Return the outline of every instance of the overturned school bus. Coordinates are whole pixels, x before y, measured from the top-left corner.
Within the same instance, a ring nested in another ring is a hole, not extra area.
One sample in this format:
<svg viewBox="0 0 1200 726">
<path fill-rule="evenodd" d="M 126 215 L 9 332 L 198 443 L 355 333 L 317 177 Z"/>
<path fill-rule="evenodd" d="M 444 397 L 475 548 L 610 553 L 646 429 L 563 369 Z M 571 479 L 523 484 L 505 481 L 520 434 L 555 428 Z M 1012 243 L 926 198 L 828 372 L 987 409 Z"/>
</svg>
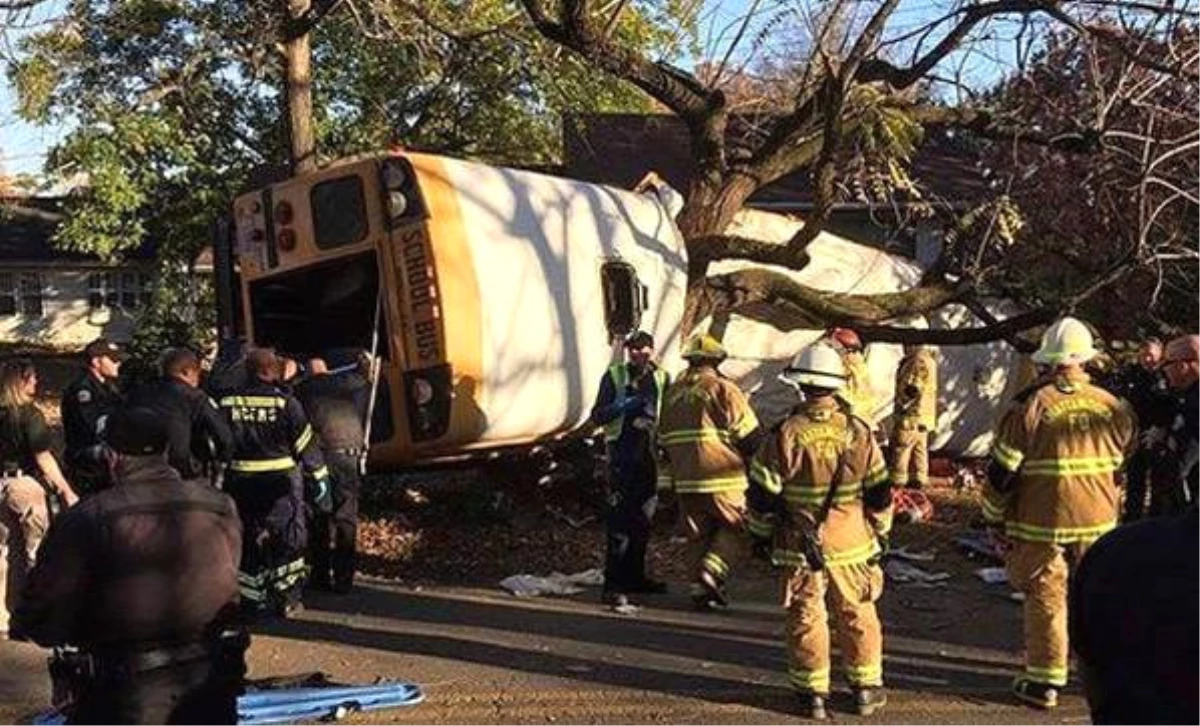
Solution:
<svg viewBox="0 0 1200 726">
<path fill-rule="evenodd" d="M 585 424 L 601 375 L 621 354 L 619 338 L 639 327 L 653 333 L 667 370 L 677 372 L 687 266 L 685 243 L 674 222 L 673 190 L 650 187 L 646 194 L 426 154 L 396 153 L 353 158 L 237 197 L 224 277 L 237 265 L 238 280 L 222 286 L 222 254 L 217 254 L 218 290 L 226 320 L 237 318 L 245 340 L 303 357 L 342 347 L 375 348 L 381 360 L 379 398 L 373 419 L 369 462 L 373 469 L 392 469 L 558 439 Z M 941 349 L 941 418 L 932 445 L 953 454 L 980 455 L 986 451 L 995 412 L 1007 394 L 1016 354 L 1002 343 Z M 761 419 L 770 422 L 787 413 L 795 398 L 774 376 L 800 347 L 822 334 L 815 330 L 779 331 L 766 309 L 721 322 L 723 340 L 734 355 L 722 369 L 748 391 Z M 803 271 L 779 270 L 799 282 L 829 292 L 874 293 L 906 289 L 920 279 L 921 269 L 909 260 L 823 232 L 810 247 L 811 262 Z M 875 344 L 866 350 L 878 421 L 889 415 L 899 346 Z M 747 210 L 740 214 L 732 233 L 783 243 L 801 226 L 795 219 Z M 955 327 L 974 323 L 968 311 L 951 309 L 906 323 L 915 327 Z M 717 262 L 713 272 L 731 271 L 747 262 Z"/>
<path fill-rule="evenodd" d="M 375 347 L 382 360 L 380 377 L 388 394 L 379 400 L 368 463 L 384 470 L 489 448 L 538 442 L 574 430 L 586 421 L 598 381 L 620 349 L 613 341 L 639 327 L 651 331 L 668 357 L 678 348 L 685 282 L 686 257 L 683 241 L 664 207 L 653 197 L 557 178 L 423 154 L 401 153 L 348 160 L 241 196 L 235 200 L 232 241 L 238 269 L 242 328 L 247 341 L 304 357 L 342 346 Z"/>
</svg>

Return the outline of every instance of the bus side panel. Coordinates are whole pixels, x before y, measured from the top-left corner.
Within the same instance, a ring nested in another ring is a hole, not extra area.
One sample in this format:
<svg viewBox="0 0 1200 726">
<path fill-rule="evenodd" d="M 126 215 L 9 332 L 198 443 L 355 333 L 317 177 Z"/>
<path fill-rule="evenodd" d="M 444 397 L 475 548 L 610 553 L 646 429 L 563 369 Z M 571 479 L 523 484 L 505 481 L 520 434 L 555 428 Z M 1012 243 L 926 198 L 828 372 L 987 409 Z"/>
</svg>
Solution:
<svg viewBox="0 0 1200 726">
<path fill-rule="evenodd" d="M 619 256 L 633 263 L 649 288 L 651 307 L 643 323 L 670 346 L 678 344 L 678 323 L 682 314 L 685 260 L 681 239 L 662 206 L 647 197 L 595 185 L 441 158 L 441 176 L 456 193 L 479 296 L 482 386 L 473 400 L 486 424 L 481 437 L 489 441 L 526 440 L 578 426 L 587 420 L 599 381 L 615 354 L 605 329 L 599 268 L 603 260 Z M 474 338 L 471 322 L 447 306 L 447 339 Z M 433 240 L 439 266 L 445 264 L 441 239 Z M 457 328 L 461 319 L 468 328 Z"/>
</svg>

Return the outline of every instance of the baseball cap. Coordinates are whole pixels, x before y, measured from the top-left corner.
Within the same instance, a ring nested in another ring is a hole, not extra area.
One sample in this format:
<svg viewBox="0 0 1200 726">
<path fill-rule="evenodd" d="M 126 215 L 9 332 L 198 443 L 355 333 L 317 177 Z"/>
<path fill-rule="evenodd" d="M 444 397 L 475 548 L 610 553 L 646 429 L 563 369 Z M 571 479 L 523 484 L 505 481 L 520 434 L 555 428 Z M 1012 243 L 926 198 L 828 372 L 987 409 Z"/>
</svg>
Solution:
<svg viewBox="0 0 1200 726">
<path fill-rule="evenodd" d="M 643 331 L 637 331 L 629 336 L 624 343 L 625 347 L 631 349 L 636 349 L 648 347 L 654 347 L 654 339 L 650 333 Z"/>
<path fill-rule="evenodd" d="M 167 443 L 166 429 L 162 424 L 161 415 L 152 409 L 141 407 L 127 407 L 118 410 L 108 417 L 104 429 L 104 438 L 109 447 L 119 453 L 138 456 L 151 455 L 165 451 Z"/>
<path fill-rule="evenodd" d="M 118 360 L 124 360 L 128 358 L 128 354 L 114 342 L 106 338 L 102 337 L 91 342 L 85 347 L 84 351 L 86 358 L 105 357 L 109 357 Z"/>
</svg>

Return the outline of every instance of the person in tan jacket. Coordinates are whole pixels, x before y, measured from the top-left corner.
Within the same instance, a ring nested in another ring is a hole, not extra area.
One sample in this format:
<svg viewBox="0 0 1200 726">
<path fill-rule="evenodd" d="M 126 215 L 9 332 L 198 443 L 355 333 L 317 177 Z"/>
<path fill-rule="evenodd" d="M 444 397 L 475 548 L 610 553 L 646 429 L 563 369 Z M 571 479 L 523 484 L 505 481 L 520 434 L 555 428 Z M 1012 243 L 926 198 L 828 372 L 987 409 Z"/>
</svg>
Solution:
<svg viewBox="0 0 1200 726">
<path fill-rule="evenodd" d="M 895 385 L 895 405 L 891 478 L 898 485 L 906 485 L 911 488 L 923 488 L 928 482 L 928 447 L 930 434 L 936 429 L 938 386 L 937 362 L 931 350 L 921 345 L 904 345 L 905 354 L 898 367 Z"/>
<path fill-rule="evenodd" d="M 742 533 L 746 484 L 746 464 L 760 440 L 759 423 L 743 392 L 716 369 L 727 354 L 722 345 L 709 334 L 699 334 L 686 341 L 682 355 L 690 365 L 666 390 L 659 428 L 659 443 L 665 453 L 690 545 L 689 562 L 693 578 L 690 593 L 698 610 L 728 606 L 724 585 L 743 546 Z"/>
<path fill-rule="evenodd" d="M 834 615 L 834 632 L 859 714 L 870 715 L 887 703 L 882 680 L 882 629 L 875 604 L 882 592 L 884 577 L 879 561 L 891 524 L 891 484 L 882 453 L 866 422 L 844 410 L 834 395 L 845 384 L 846 373 L 836 351 L 823 341 L 802 350 L 783 377 L 799 388 L 803 401 L 765 443 L 751 464 L 747 525 L 758 551 L 769 551 L 773 565 L 782 568 L 787 622 L 785 635 L 789 658 L 789 678 L 810 718 L 825 718 L 825 702 L 830 690 L 830 614 Z"/>
<path fill-rule="evenodd" d="M 1005 413 L 996 432 L 983 500 L 983 519 L 1004 534 L 998 536 L 1007 547 L 1007 568 L 1011 584 L 1024 594 L 1025 669 L 1014 683 L 1014 694 L 1023 702 L 1042 709 L 1054 708 L 1068 675 L 1067 589 L 1069 574 L 1092 543 L 1117 525 L 1120 509 L 1118 474 L 1135 441 L 1136 417 L 1129 404 L 1091 383 L 1082 366 L 1097 353 L 1090 330 L 1081 322 L 1067 316 L 1046 330 L 1033 361 L 1055 368 L 1053 376 L 1022 392 Z"/>
</svg>

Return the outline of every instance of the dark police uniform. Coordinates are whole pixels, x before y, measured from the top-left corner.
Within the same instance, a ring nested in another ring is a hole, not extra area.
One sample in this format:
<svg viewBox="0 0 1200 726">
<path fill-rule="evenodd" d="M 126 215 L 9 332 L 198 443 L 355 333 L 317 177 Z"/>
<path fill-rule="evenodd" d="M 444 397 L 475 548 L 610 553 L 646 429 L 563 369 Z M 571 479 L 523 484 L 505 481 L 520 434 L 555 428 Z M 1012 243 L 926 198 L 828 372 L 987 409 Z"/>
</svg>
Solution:
<svg viewBox="0 0 1200 726">
<path fill-rule="evenodd" d="M 214 481 L 217 473 L 229 460 L 232 447 L 232 430 L 215 402 L 203 391 L 171 377 L 164 378 L 138 387 L 129 395 L 128 405 L 147 408 L 158 411 L 167 434 L 167 462 L 180 473 L 181 477 L 188 480 L 199 479 Z"/>
<path fill-rule="evenodd" d="M 1093 722 L 1099 724 L 1158 723 L 1195 723 L 1200 709 L 1200 629 L 1196 615 L 1200 605 L 1200 558 L 1196 544 L 1200 534 L 1195 503 L 1182 515 L 1157 518 L 1120 527 L 1099 539 L 1083 557 L 1071 585 L 1069 626 L 1071 643 L 1080 664 Z"/>
<path fill-rule="evenodd" d="M 639 592 L 656 589 L 645 575 L 645 558 L 651 530 L 651 501 L 656 495 L 657 470 L 655 444 L 655 429 L 661 407 L 662 395 L 669 381 L 666 374 L 651 363 L 640 371 L 626 362 L 612 365 L 602 380 L 591 421 L 605 427 L 609 458 L 610 486 L 606 524 L 605 593 L 609 594 Z"/>
<path fill-rule="evenodd" d="M 358 371 L 332 375 L 320 375 L 307 378 L 295 388 L 316 433 L 332 480 L 333 516 L 317 513 L 314 518 L 310 547 L 313 584 L 319 587 L 331 587 L 340 592 L 350 591 L 354 577 L 360 481 L 359 461 L 364 443 L 364 425 L 370 386 L 369 381 Z M 332 551 L 330 547 L 331 533 L 333 542 Z"/>
<path fill-rule="evenodd" d="M 63 394 L 61 410 L 65 441 L 64 461 L 68 470 L 67 477 L 81 495 L 105 488 L 112 482 L 102 448 L 101 426 L 104 420 L 122 406 L 124 399 L 121 391 L 115 384 L 100 381 L 89 373 L 67 386 Z"/>
<path fill-rule="evenodd" d="M 116 471 L 116 485 L 82 501 L 59 516 L 48 531 L 14 623 L 41 646 L 75 646 L 82 652 L 66 662 L 58 660 L 58 674 L 69 668 L 74 702 L 67 715 L 70 723 L 236 723 L 236 702 L 244 676 L 244 637 L 232 641 L 221 636 L 236 611 L 238 562 L 241 549 L 241 529 L 234 503 L 228 496 L 205 485 L 183 481 L 163 458 L 122 459 Z M 110 445 L 117 451 L 162 452 L 166 442 L 151 413 L 144 411 L 140 420 L 123 412 L 114 415 L 113 424 L 127 430 L 110 435 Z"/>
<path fill-rule="evenodd" d="M 305 573 L 304 554 L 307 532 L 302 469 L 310 477 L 327 487 L 328 473 L 315 434 L 299 401 L 273 384 L 257 380 L 250 385 L 222 398 L 219 403 L 231 425 L 234 442 L 232 458 L 226 481 L 226 489 L 237 503 L 244 526 L 244 551 L 239 575 L 243 605 L 247 610 L 283 614 L 299 603 Z"/>
</svg>

